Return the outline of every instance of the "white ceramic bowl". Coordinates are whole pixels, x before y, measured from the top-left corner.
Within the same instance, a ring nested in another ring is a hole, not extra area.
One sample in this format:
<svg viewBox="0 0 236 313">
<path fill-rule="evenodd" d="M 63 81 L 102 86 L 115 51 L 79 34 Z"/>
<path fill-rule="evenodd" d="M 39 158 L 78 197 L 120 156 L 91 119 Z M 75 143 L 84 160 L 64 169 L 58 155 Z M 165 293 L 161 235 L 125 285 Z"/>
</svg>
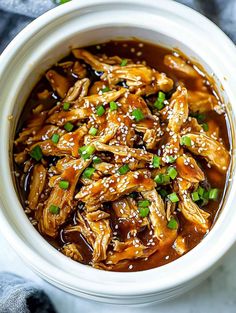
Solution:
<svg viewBox="0 0 236 313">
<path fill-rule="evenodd" d="M 236 102 L 236 78 L 234 74 L 236 66 L 236 49 L 232 42 L 213 23 L 194 11 L 175 2 L 164 0 L 149 1 L 141 0 L 86 0 L 82 1 L 72 1 L 49 12 L 37 19 L 22 31 L 5 50 L 0 58 L 0 171 L 1 193 L 0 229 L 11 245 L 30 267 L 42 277 L 56 286 L 71 293 L 104 302 L 130 304 L 164 300 L 184 292 L 209 275 L 210 271 L 236 240 L 236 212 L 234 204 L 236 199 L 235 192 L 235 155 L 233 150 L 232 161 L 232 179 L 225 197 L 224 206 L 216 223 L 207 237 L 194 249 L 179 259 L 167 265 L 146 271 L 131 273 L 120 273 L 101 271 L 75 262 L 64 256 L 49 245 L 33 227 L 26 216 L 16 194 L 12 172 L 12 145 L 15 128 L 23 105 L 34 85 L 45 70 L 68 53 L 71 47 L 84 46 L 118 38 L 137 38 L 170 47 L 177 47 L 190 57 L 202 64 L 209 74 L 213 73 L 229 114 L 233 137 L 235 124 Z"/>
</svg>

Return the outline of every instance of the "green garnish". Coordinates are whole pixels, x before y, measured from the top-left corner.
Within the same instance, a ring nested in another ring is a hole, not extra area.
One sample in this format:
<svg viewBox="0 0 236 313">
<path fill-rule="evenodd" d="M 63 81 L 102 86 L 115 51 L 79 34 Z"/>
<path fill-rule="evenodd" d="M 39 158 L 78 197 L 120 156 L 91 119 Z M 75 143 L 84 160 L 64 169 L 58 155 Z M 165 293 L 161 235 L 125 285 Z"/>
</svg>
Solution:
<svg viewBox="0 0 236 313">
<path fill-rule="evenodd" d="M 122 61 L 120 65 L 121 66 L 126 66 L 128 61 L 127 59 L 122 59 Z"/>
<path fill-rule="evenodd" d="M 167 226 L 169 229 L 176 230 L 178 227 L 178 223 L 176 219 L 172 217 L 168 223 Z"/>
<path fill-rule="evenodd" d="M 176 158 L 172 156 L 166 156 L 166 163 L 174 163 L 176 160 Z"/>
<path fill-rule="evenodd" d="M 165 94 L 166 93 L 164 93 L 160 91 L 159 90 L 158 97 L 155 102 L 154 105 L 154 107 L 158 109 L 159 110 L 163 109 L 164 105 L 164 101 L 166 97 Z"/>
<path fill-rule="evenodd" d="M 166 184 L 170 182 L 170 176 L 167 174 L 158 174 L 154 179 L 154 181 L 158 184 Z"/>
<path fill-rule="evenodd" d="M 95 169 L 91 167 L 88 167 L 88 169 L 87 167 L 83 173 L 83 177 L 89 179 L 90 179 L 95 171 Z"/>
<path fill-rule="evenodd" d="M 56 144 L 57 144 L 60 138 L 59 134 L 53 134 L 51 138 L 52 142 Z"/>
<path fill-rule="evenodd" d="M 102 93 L 104 93 L 110 91 L 110 89 L 107 85 L 105 88 L 101 89 Z"/>
<path fill-rule="evenodd" d="M 118 106 L 116 102 L 115 101 L 111 101 L 110 104 L 110 111 L 114 111 L 118 109 Z"/>
<path fill-rule="evenodd" d="M 92 146 L 91 146 L 87 145 L 89 146 L 84 146 L 80 148 L 79 149 L 79 153 L 84 160 L 89 159 L 94 152 L 95 150 L 96 149 Z"/>
<path fill-rule="evenodd" d="M 142 120 L 143 118 L 144 120 L 144 116 L 141 110 L 137 108 L 136 110 L 135 108 L 132 112 L 132 116 L 134 116 L 135 120 L 138 122 Z"/>
<path fill-rule="evenodd" d="M 98 116 L 102 116 L 105 112 L 105 108 L 101 105 L 97 107 L 96 108 L 96 112 Z"/>
<path fill-rule="evenodd" d="M 168 194 L 166 190 L 165 189 L 160 189 L 158 192 L 164 199 Z"/>
<path fill-rule="evenodd" d="M 63 105 L 63 109 L 64 111 L 68 111 L 70 107 L 70 103 L 69 102 L 65 102 Z"/>
<path fill-rule="evenodd" d="M 54 205 L 50 205 L 49 210 L 50 213 L 55 214 L 59 214 L 60 210 L 60 208 L 58 206 Z"/>
<path fill-rule="evenodd" d="M 183 145 L 187 146 L 191 146 L 192 142 L 191 144 L 191 138 L 187 136 L 183 136 L 182 138 L 181 136 L 180 144 Z"/>
<path fill-rule="evenodd" d="M 178 174 L 177 170 L 173 167 L 169 167 L 167 171 L 168 174 L 172 180 L 174 180 Z"/>
<path fill-rule="evenodd" d="M 59 183 L 59 187 L 62 189 L 68 189 L 69 187 L 69 182 L 65 180 L 61 180 Z"/>
<path fill-rule="evenodd" d="M 195 202 L 199 200 L 200 200 L 200 199 L 199 195 L 197 191 L 196 191 L 192 193 L 191 196 L 193 201 Z"/>
<path fill-rule="evenodd" d="M 179 199 L 176 193 L 174 192 L 172 193 L 167 196 L 169 200 L 173 203 L 175 203 L 179 201 Z"/>
<path fill-rule="evenodd" d="M 62 5 L 60 4 L 64 4 L 72 0 L 54 0 L 54 3 Z"/>
<path fill-rule="evenodd" d="M 29 154 L 30 154 L 31 157 L 37 161 L 40 161 L 42 159 L 43 155 L 41 148 L 38 144 L 37 146 L 36 146 L 31 150 Z"/>
<path fill-rule="evenodd" d="M 215 188 L 211 189 L 210 188 L 209 195 L 209 199 L 213 200 L 217 200 L 219 193 L 219 189 Z"/>
<path fill-rule="evenodd" d="M 126 174 L 129 170 L 130 172 L 130 169 L 128 165 L 127 164 L 122 166 L 118 169 L 118 172 L 122 175 Z"/>
<path fill-rule="evenodd" d="M 91 127 L 89 131 L 89 134 L 93 136 L 95 136 L 97 134 L 98 130 L 97 128 L 93 127 Z"/>
<path fill-rule="evenodd" d="M 99 157 L 95 156 L 93 158 L 93 162 L 94 164 L 98 164 L 102 162 L 102 161 Z"/>
<path fill-rule="evenodd" d="M 138 207 L 143 208 L 144 208 L 148 207 L 151 203 L 149 200 L 145 199 L 146 200 L 142 200 L 138 201 Z"/>
<path fill-rule="evenodd" d="M 160 166 L 161 158 L 158 156 L 154 155 L 153 159 L 152 164 L 154 168 L 159 168 Z"/>
<path fill-rule="evenodd" d="M 64 125 L 64 129 L 69 132 L 73 130 L 74 126 L 72 123 L 68 122 Z"/>
<path fill-rule="evenodd" d="M 204 192 L 205 191 L 203 187 L 199 186 L 197 190 L 197 192 L 202 199 Z"/>
<path fill-rule="evenodd" d="M 209 127 L 207 123 L 204 123 L 201 125 L 204 131 L 207 132 L 209 129 Z"/>
<path fill-rule="evenodd" d="M 149 208 L 147 207 L 139 207 L 139 215 L 144 218 L 148 216 L 149 212 Z"/>
</svg>

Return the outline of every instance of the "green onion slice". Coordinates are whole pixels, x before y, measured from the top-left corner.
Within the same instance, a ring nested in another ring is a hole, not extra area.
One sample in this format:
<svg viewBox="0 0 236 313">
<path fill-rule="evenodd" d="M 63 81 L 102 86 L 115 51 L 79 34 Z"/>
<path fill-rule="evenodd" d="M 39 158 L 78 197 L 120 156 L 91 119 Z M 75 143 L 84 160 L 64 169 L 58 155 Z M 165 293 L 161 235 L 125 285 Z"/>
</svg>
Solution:
<svg viewBox="0 0 236 313">
<path fill-rule="evenodd" d="M 35 146 L 30 152 L 30 156 L 37 161 L 40 161 L 42 159 L 43 155 L 41 148 L 39 145 Z"/>
<path fill-rule="evenodd" d="M 195 202 L 199 200 L 200 200 L 200 199 L 199 195 L 197 191 L 196 191 L 192 193 L 191 196 L 192 200 Z"/>
<path fill-rule="evenodd" d="M 171 167 L 168 168 L 167 172 L 171 179 L 173 180 L 177 177 L 178 173 L 176 169 L 175 168 L 171 166 Z"/>
<path fill-rule="evenodd" d="M 132 116 L 136 119 L 135 120 L 138 122 L 144 119 L 144 116 L 141 110 L 137 108 L 138 109 L 134 109 L 132 112 Z"/>
<path fill-rule="evenodd" d="M 110 111 L 114 111 L 118 109 L 118 106 L 116 102 L 115 101 L 111 101 L 109 105 L 110 105 Z"/>
<path fill-rule="evenodd" d="M 84 146 L 80 148 L 79 149 L 79 153 L 84 160 L 89 159 L 94 152 L 95 150 L 96 149 L 92 146 L 91 146 L 87 145 L 89 146 Z"/>
<path fill-rule="evenodd" d="M 60 138 L 60 135 L 58 134 L 53 134 L 51 138 L 52 142 L 56 144 L 57 144 Z"/>
<path fill-rule="evenodd" d="M 179 199 L 176 193 L 174 192 L 172 193 L 167 196 L 169 200 L 173 203 L 175 203 L 179 201 Z"/>
<path fill-rule="evenodd" d="M 152 164 L 154 168 L 159 168 L 160 166 L 161 158 L 158 156 L 154 155 Z"/>
<path fill-rule="evenodd" d="M 176 230 L 178 227 L 178 223 L 176 219 L 172 217 L 168 223 L 167 226 L 169 229 Z"/>
<path fill-rule="evenodd" d="M 163 109 L 164 105 L 164 102 L 166 97 L 164 93 L 160 91 L 159 90 L 158 97 L 155 102 L 154 105 L 154 107 L 158 109 L 159 110 Z"/>
<path fill-rule="evenodd" d="M 68 189 L 69 187 L 69 182 L 65 180 L 61 180 L 59 183 L 59 187 L 62 189 Z"/>
<path fill-rule="evenodd" d="M 144 218 L 148 216 L 149 212 L 149 208 L 147 207 L 139 207 L 139 215 Z"/>
<path fill-rule="evenodd" d="M 68 111 L 70 107 L 70 103 L 69 102 L 65 102 L 64 104 L 63 102 L 63 109 L 64 111 Z"/>
<path fill-rule="evenodd" d="M 60 210 L 61 209 L 57 206 L 52 204 L 51 206 L 50 204 L 49 211 L 50 213 L 55 214 L 59 214 Z"/>
<path fill-rule="evenodd" d="M 98 116 L 102 116 L 105 112 L 105 108 L 101 105 L 97 107 L 96 108 L 96 112 Z"/>
<path fill-rule="evenodd" d="M 121 66 L 126 66 L 128 62 L 128 60 L 126 59 L 122 59 L 122 61 L 120 65 Z"/>
<path fill-rule="evenodd" d="M 142 200 L 138 201 L 138 207 L 142 208 L 141 207 L 143 208 L 148 207 L 151 203 L 149 200 L 145 199 L 146 200 Z"/>
<path fill-rule="evenodd" d="M 110 90 L 110 89 L 107 85 L 105 88 L 101 89 L 102 93 L 109 92 Z"/>
<path fill-rule="evenodd" d="M 219 195 L 219 189 L 215 188 L 211 189 L 210 188 L 209 195 L 209 199 L 213 200 L 217 200 L 217 199 Z"/>
<path fill-rule="evenodd" d="M 191 146 L 192 142 L 191 143 L 191 138 L 187 136 L 183 136 L 182 138 L 181 136 L 180 144 L 183 145 L 187 146 Z"/>
<path fill-rule="evenodd" d="M 122 175 L 126 174 L 129 170 L 130 172 L 130 169 L 128 165 L 126 164 L 122 166 L 118 169 L 118 172 Z"/>
<path fill-rule="evenodd" d="M 64 125 L 64 129 L 69 132 L 73 130 L 74 126 L 72 123 L 68 122 Z"/>
<path fill-rule="evenodd" d="M 89 134 L 93 136 L 97 136 L 96 135 L 98 131 L 98 129 L 94 127 L 91 127 L 89 131 Z"/>
<path fill-rule="evenodd" d="M 85 169 L 82 176 L 85 178 L 90 179 L 95 171 L 95 169 L 91 167 L 89 167 Z"/>
</svg>

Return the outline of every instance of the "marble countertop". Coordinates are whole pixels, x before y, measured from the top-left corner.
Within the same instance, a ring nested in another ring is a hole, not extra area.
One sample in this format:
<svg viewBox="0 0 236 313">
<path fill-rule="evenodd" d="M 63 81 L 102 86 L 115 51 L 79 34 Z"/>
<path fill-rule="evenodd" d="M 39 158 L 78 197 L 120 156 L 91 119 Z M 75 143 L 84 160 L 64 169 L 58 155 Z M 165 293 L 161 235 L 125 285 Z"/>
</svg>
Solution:
<svg viewBox="0 0 236 313">
<path fill-rule="evenodd" d="M 141 305 L 132 307 L 122 306 L 122 313 L 159 313 L 169 313 L 173 312 L 178 313 L 212 313 L 236 313 L 236 267 L 235 263 L 236 257 L 236 243 L 227 254 L 223 258 L 222 263 L 207 280 L 197 287 L 191 290 L 187 293 L 171 301 L 159 304 L 145 305 Z M 4 238 L 0 237 L 0 246 L 1 250 L 0 257 L 0 271 L 8 271 L 13 272 L 37 282 L 47 293 L 56 307 L 58 313 L 76 313 L 80 312 L 93 313 L 93 312 L 106 313 L 110 312 L 117 313 L 121 312 L 121 307 L 119 306 L 98 303 L 73 296 L 62 291 L 52 286 L 41 279 L 30 270 L 15 253 L 5 240 Z"/>
</svg>

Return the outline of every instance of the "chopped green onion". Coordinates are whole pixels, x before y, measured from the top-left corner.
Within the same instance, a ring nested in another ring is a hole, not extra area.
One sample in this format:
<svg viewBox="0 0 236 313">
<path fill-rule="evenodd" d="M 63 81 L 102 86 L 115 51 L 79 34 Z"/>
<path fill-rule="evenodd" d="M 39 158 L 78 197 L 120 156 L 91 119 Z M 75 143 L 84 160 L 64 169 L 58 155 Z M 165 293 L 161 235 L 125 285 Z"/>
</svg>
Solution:
<svg viewBox="0 0 236 313">
<path fill-rule="evenodd" d="M 98 164 L 102 162 L 101 158 L 100 158 L 96 156 L 93 157 L 93 162 L 94 164 Z"/>
<path fill-rule="evenodd" d="M 118 106 L 116 102 L 115 101 L 111 101 L 110 104 L 110 111 L 114 111 L 118 109 Z"/>
<path fill-rule="evenodd" d="M 64 4 L 72 0 L 54 0 L 54 3 L 62 5 L 60 4 Z"/>
<path fill-rule="evenodd" d="M 172 193 L 167 196 L 170 201 L 174 203 L 178 202 L 179 200 L 179 199 L 176 193 L 174 192 Z"/>
<path fill-rule="evenodd" d="M 52 142 L 56 144 L 57 144 L 60 138 L 59 134 L 53 134 L 51 138 Z"/>
<path fill-rule="evenodd" d="M 50 213 L 55 214 L 59 214 L 60 210 L 60 208 L 58 206 L 54 205 L 50 205 L 49 210 Z"/>
<path fill-rule="evenodd" d="M 160 166 L 161 158 L 155 155 L 154 155 L 153 159 L 152 164 L 154 168 L 159 168 Z"/>
<path fill-rule="evenodd" d="M 69 102 L 65 102 L 63 105 L 63 109 L 64 111 L 68 111 L 70 107 L 70 103 Z"/>
<path fill-rule="evenodd" d="M 101 90 L 103 94 L 104 93 L 110 91 L 110 88 L 107 86 Z"/>
<path fill-rule="evenodd" d="M 219 190 L 216 188 L 212 188 L 214 189 L 210 189 L 209 194 L 209 199 L 213 200 L 217 200 L 219 194 Z"/>
<path fill-rule="evenodd" d="M 204 200 L 209 200 L 209 191 L 205 190 L 204 191 L 202 198 Z"/>
<path fill-rule="evenodd" d="M 83 173 L 83 177 L 89 179 L 90 179 L 95 171 L 95 169 L 91 167 L 88 167 L 88 169 L 87 167 Z"/>
<path fill-rule="evenodd" d="M 127 59 L 122 59 L 122 61 L 120 65 L 121 66 L 126 66 L 128 61 Z"/>
<path fill-rule="evenodd" d="M 159 110 L 163 109 L 164 105 L 164 101 L 166 96 L 165 95 L 163 92 L 159 91 L 158 96 L 158 97 L 155 102 L 154 105 L 154 107 L 158 109 Z"/>
<path fill-rule="evenodd" d="M 94 152 L 95 150 L 96 149 L 92 146 L 91 146 L 87 145 L 89 146 L 84 146 L 80 148 L 79 149 L 79 153 L 84 160 L 89 159 Z"/>
<path fill-rule="evenodd" d="M 95 136 L 97 134 L 98 130 L 97 128 L 93 127 L 91 127 L 89 131 L 89 134 L 93 136 Z"/>
<path fill-rule="evenodd" d="M 105 108 L 101 105 L 97 107 L 96 106 L 96 111 L 98 116 L 102 116 L 105 112 Z"/>
<path fill-rule="evenodd" d="M 126 174 L 129 170 L 130 172 L 130 169 L 128 165 L 127 164 L 122 166 L 118 169 L 118 172 L 122 175 Z"/>
<path fill-rule="evenodd" d="M 204 189 L 203 187 L 199 186 L 197 190 L 198 195 L 199 193 L 200 198 L 202 198 L 205 190 Z"/>
<path fill-rule="evenodd" d="M 69 132 L 73 130 L 74 126 L 72 123 L 68 122 L 64 125 L 64 129 Z"/>
<path fill-rule="evenodd" d="M 176 219 L 172 217 L 168 223 L 167 226 L 169 229 L 176 230 L 178 227 L 178 223 Z"/>
<path fill-rule="evenodd" d="M 158 174 L 154 179 L 155 182 L 159 184 L 165 184 L 170 182 L 170 176 L 166 174 Z"/>
<path fill-rule="evenodd" d="M 168 174 L 172 180 L 174 180 L 178 174 L 177 170 L 173 167 L 169 167 L 167 171 Z"/>
<path fill-rule="evenodd" d="M 191 144 L 191 138 L 187 136 L 183 136 L 182 138 L 181 136 L 180 144 L 183 145 L 187 146 L 191 146 L 192 142 Z"/>
<path fill-rule="evenodd" d="M 142 208 L 141 207 L 143 208 L 148 207 L 151 203 L 149 200 L 145 199 L 146 200 L 142 200 L 138 201 L 138 207 Z"/>
<path fill-rule="evenodd" d="M 158 192 L 164 199 L 168 194 L 166 190 L 165 189 L 160 189 Z"/>
<path fill-rule="evenodd" d="M 35 146 L 30 152 L 30 156 L 37 161 L 40 161 L 42 159 L 43 155 L 41 148 L 39 145 Z"/>
<path fill-rule="evenodd" d="M 61 180 L 59 183 L 59 187 L 62 189 L 68 189 L 69 187 L 69 182 L 65 180 Z"/>
<path fill-rule="evenodd" d="M 192 193 L 191 196 L 193 201 L 195 202 L 199 200 L 200 200 L 200 199 L 199 195 L 197 191 L 196 191 Z"/>
<path fill-rule="evenodd" d="M 139 109 L 134 109 L 132 112 L 132 116 L 134 116 L 135 120 L 138 122 L 142 120 L 143 118 L 144 120 L 144 116 L 141 110 Z"/>
<path fill-rule="evenodd" d="M 174 163 L 176 160 L 176 158 L 172 156 L 166 156 L 166 163 Z"/>
<path fill-rule="evenodd" d="M 148 216 L 149 212 L 149 208 L 147 207 L 139 207 L 139 212 L 140 216 L 144 218 Z"/>
<path fill-rule="evenodd" d="M 204 131 L 207 132 L 209 129 L 209 127 L 207 123 L 204 123 L 201 125 Z"/>
</svg>

